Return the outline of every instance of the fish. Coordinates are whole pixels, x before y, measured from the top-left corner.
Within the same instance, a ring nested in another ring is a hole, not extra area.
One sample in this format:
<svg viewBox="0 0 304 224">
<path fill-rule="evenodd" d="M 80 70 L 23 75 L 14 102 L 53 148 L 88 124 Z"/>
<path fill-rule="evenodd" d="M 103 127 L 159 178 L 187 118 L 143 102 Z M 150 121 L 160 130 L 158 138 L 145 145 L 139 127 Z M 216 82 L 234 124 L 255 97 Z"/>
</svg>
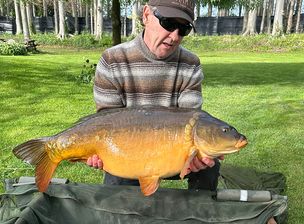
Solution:
<svg viewBox="0 0 304 224">
<path fill-rule="evenodd" d="M 158 188 L 162 179 L 177 175 L 182 179 L 187 175 L 191 162 L 196 155 L 200 159 L 204 157 L 213 158 L 237 152 L 248 144 L 247 138 L 230 125 L 223 121 L 200 109 L 169 107 L 155 107 L 143 106 L 135 107 L 105 109 L 81 119 L 69 128 L 55 135 L 33 139 L 16 146 L 13 150 L 13 154 L 20 159 L 35 166 L 35 179 L 37 187 L 40 192 L 45 192 L 57 167 L 62 160 L 75 161 L 85 161 L 93 155 L 98 155 L 103 162 L 103 170 L 113 175 L 130 179 L 138 179 L 142 193 L 146 196 L 152 195 Z"/>
</svg>

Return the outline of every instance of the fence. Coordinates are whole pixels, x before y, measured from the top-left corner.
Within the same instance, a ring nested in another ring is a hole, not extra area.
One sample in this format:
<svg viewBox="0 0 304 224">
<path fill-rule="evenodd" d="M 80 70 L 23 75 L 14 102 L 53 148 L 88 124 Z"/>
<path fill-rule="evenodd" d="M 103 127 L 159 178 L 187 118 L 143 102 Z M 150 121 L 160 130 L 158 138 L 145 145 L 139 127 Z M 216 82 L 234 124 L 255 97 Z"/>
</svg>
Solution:
<svg viewBox="0 0 304 224">
<path fill-rule="evenodd" d="M 195 22 L 196 30 L 198 34 L 207 35 L 212 35 L 235 34 L 241 34 L 243 26 L 243 17 L 232 17 L 199 17 Z M 54 32 L 54 22 L 53 17 L 34 17 L 34 23 L 36 31 L 41 33 L 50 32 Z M 5 32 L 15 34 L 16 30 L 15 20 L 13 18 L 5 17 L 0 17 L 0 34 Z M 67 17 L 66 22 L 68 33 L 75 33 L 74 21 L 74 17 Z M 111 19 L 104 19 L 103 23 L 105 32 L 111 32 L 112 30 Z M 81 32 L 85 31 L 85 18 L 80 16 L 78 20 L 79 26 L 79 31 Z M 127 19 L 126 24 L 127 24 L 126 28 L 127 34 L 128 36 L 131 32 L 132 28 L 132 23 L 130 19 Z M 260 29 L 261 17 L 257 17 L 256 27 L 258 32 Z M 300 24 L 303 31 L 304 25 L 304 14 L 301 14 Z"/>
</svg>

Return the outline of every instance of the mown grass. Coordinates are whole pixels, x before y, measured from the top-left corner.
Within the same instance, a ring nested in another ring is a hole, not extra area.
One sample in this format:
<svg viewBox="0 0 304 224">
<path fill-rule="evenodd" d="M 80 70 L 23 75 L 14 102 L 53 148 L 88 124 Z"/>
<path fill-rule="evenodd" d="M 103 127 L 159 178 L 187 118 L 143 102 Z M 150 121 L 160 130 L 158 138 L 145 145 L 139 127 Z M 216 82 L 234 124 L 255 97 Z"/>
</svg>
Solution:
<svg viewBox="0 0 304 224">
<path fill-rule="evenodd" d="M 304 182 L 303 138 L 304 110 L 304 52 L 284 53 L 258 53 L 206 51 L 197 51 L 202 63 L 205 76 L 203 84 L 204 105 L 203 109 L 237 127 L 249 140 L 249 145 L 244 150 L 237 154 L 226 156 L 224 163 L 235 164 L 246 167 L 250 167 L 263 171 L 270 171 L 281 172 L 287 177 L 287 188 L 285 193 L 289 198 L 289 223 L 302 223 L 304 218 L 304 198 L 303 194 Z M 80 74 L 82 65 L 85 59 L 97 62 L 103 50 L 86 50 L 51 48 L 40 47 L 42 53 L 26 56 L 0 56 L 0 106 L 1 110 L 0 123 L 0 168 L 1 178 L 14 178 L 27 175 L 33 175 L 33 167 L 23 163 L 12 155 L 11 151 L 16 145 L 33 138 L 52 135 L 68 127 L 82 117 L 95 111 L 91 84 L 83 84 L 76 82 L 75 78 Z M 100 183 L 102 178 L 101 172 L 88 167 L 84 164 L 64 162 L 56 171 L 56 177 L 68 178 L 72 181 L 92 183 Z M 186 188 L 185 182 L 169 181 L 161 186 Z"/>
</svg>

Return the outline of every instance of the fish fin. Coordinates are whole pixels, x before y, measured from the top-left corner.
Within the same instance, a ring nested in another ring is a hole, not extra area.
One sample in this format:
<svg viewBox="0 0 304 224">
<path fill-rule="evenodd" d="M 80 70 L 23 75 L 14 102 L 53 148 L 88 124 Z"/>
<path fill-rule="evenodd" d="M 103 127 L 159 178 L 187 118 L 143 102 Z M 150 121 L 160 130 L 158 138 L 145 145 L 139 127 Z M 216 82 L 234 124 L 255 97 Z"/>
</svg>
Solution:
<svg viewBox="0 0 304 224">
<path fill-rule="evenodd" d="M 36 166 L 35 172 L 36 174 L 36 184 L 40 192 L 45 192 L 48 186 L 54 172 L 58 164 L 51 161 L 45 149 L 45 145 L 49 138 L 45 137 L 46 138 L 34 139 L 26 142 L 19 145 L 13 149 L 13 152 L 16 157 L 26 162 Z"/>
<path fill-rule="evenodd" d="M 191 161 L 193 160 L 196 155 L 197 155 L 198 151 L 197 149 L 192 149 L 190 152 L 186 161 L 183 168 L 182 169 L 180 174 L 180 178 L 183 179 L 185 176 L 186 175 L 188 174 L 188 170 L 190 166 Z"/>
<path fill-rule="evenodd" d="M 160 177 L 158 176 L 151 176 L 147 177 L 139 177 L 139 181 L 141 190 L 144 195 L 147 196 L 148 196 L 154 193 L 158 188 L 161 181 Z"/>
</svg>

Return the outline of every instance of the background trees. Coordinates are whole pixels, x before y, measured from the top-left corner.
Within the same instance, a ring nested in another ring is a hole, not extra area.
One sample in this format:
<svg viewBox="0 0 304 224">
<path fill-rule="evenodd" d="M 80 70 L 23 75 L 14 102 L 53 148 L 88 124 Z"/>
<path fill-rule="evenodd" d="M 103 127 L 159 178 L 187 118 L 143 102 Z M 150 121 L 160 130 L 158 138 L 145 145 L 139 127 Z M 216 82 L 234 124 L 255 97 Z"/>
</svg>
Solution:
<svg viewBox="0 0 304 224">
<path fill-rule="evenodd" d="M 145 4 L 146 0 L 48 0 L 0 0 L 0 16 L 10 16 L 15 18 L 16 22 L 16 34 L 23 33 L 25 38 L 30 38 L 31 34 L 35 33 L 33 22 L 34 17 L 53 17 L 54 29 L 54 34 L 63 39 L 67 36 L 67 18 L 74 17 L 74 30 L 73 35 L 79 34 L 79 18 L 83 18 L 85 22 L 86 31 L 94 35 L 97 39 L 101 37 L 104 29 L 103 18 L 111 19 L 113 28 L 113 44 L 120 43 L 120 37 L 121 33 L 126 34 L 126 32 L 122 31 L 122 27 L 126 30 L 126 17 L 132 18 L 132 35 L 139 31 L 137 29 L 139 22 L 135 12 L 139 10 L 139 5 Z M 195 0 L 196 4 L 196 9 L 195 11 L 196 17 L 209 16 L 243 16 L 243 35 L 254 35 L 260 33 L 266 33 L 274 35 L 280 35 L 285 33 L 302 32 L 303 27 L 300 22 L 303 5 L 303 0 Z M 260 27 L 259 31 L 255 27 Z M 121 14 L 125 17 L 123 20 Z"/>
</svg>

